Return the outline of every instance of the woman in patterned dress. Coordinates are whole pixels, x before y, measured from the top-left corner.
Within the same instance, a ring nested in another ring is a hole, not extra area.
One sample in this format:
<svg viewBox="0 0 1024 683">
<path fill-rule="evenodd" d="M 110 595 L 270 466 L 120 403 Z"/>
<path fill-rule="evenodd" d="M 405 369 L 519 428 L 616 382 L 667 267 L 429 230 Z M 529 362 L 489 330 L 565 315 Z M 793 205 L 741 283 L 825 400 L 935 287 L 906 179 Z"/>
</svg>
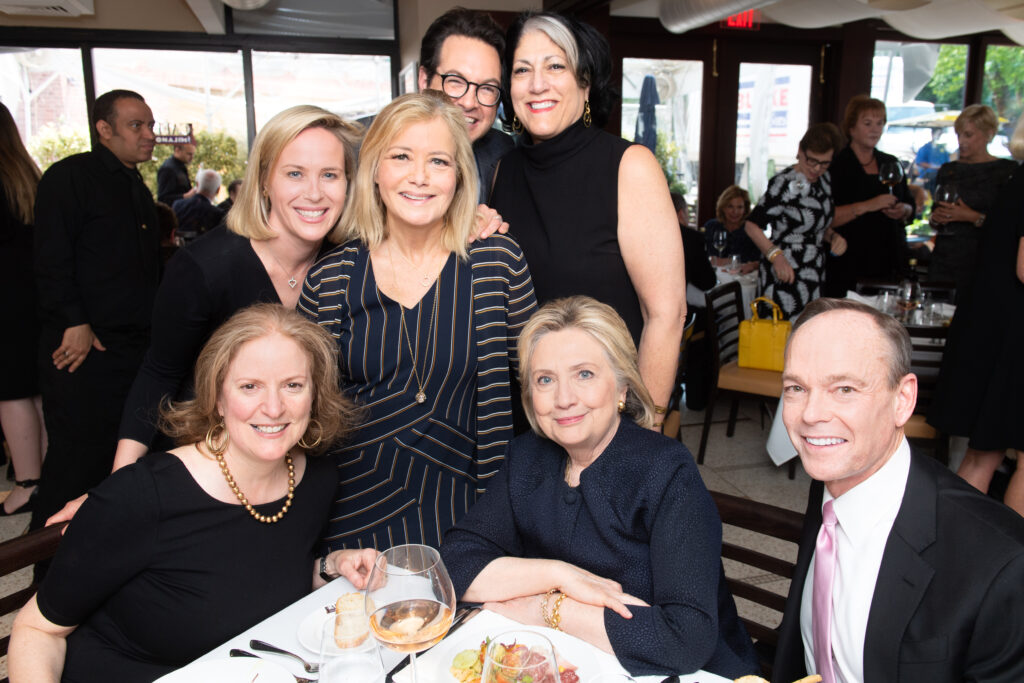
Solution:
<svg viewBox="0 0 1024 683">
<path fill-rule="evenodd" d="M 530 277 L 520 248 L 513 239 L 499 234 L 466 246 L 475 221 L 478 179 L 462 112 L 436 91 L 398 97 L 377 116 L 363 143 L 354 190 L 340 225 L 329 237 L 340 245 L 323 257 L 308 274 L 298 307 L 332 334 L 339 344 L 343 390 L 365 408 L 364 423 L 334 454 L 339 471 L 339 487 L 324 543 L 329 550 L 359 547 L 385 548 L 406 542 L 439 546 L 443 533 L 466 512 L 500 466 L 512 431 L 509 372 L 516 367 L 515 346 L 518 332 L 536 306 Z"/>
<path fill-rule="evenodd" d="M 834 208 L 827 170 L 836 149 L 841 146 L 841 135 L 834 124 L 822 123 L 811 126 L 800 141 L 796 164 L 775 175 L 769 182 L 767 190 L 745 223 L 745 230 L 764 256 L 760 264 L 759 283 L 763 295 L 777 302 L 787 319 L 797 316 L 810 301 L 819 297 L 824 276 L 825 250 L 823 243 L 828 243 L 832 254 L 841 255 L 846 247 L 845 239 L 830 229 Z M 773 241 L 769 240 L 764 231 L 770 223 Z"/>
</svg>

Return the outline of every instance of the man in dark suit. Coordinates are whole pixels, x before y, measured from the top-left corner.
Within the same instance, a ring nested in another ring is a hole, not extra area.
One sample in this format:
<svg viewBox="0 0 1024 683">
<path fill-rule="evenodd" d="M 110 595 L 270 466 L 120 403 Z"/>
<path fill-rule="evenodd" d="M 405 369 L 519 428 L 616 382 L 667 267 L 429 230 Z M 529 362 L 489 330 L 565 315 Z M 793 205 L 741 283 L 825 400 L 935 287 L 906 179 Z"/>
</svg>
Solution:
<svg viewBox="0 0 1024 683">
<path fill-rule="evenodd" d="M 191 196 L 177 200 L 172 207 L 178 221 L 177 235 L 185 243 L 193 240 L 204 233 L 218 226 L 224 219 L 227 212 L 212 203 L 220 188 L 221 178 L 219 173 L 210 169 L 203 169 L 196 176 L 196 193 Z"/>
<path fill-rule="evenodd" d="M 932 459 L 911 454 L 903 430 L 916 402 L 917 378 L 909 372 L 911 344 L 905 329 L 893 318 L 848 300 L 820 299 L 809 304 L 795 325 L 787 350 L 784 374 L 783 421 L 805 468 L 814 477 L 797 564 L 783 620 L 773 674 L 774 681 L 792 681 L 808 672 L 821 674 L 826 682 L 1024 681 L 1024 517 L 982 495 Z"/>
<path fill-rule="evenodd" d="M 183 197 L 187 198 L 195 194 L 188 172 L 188 164 L 192 162 L 197 148 L 194 144 L 174 144 L 172 156 L 167 158 L 160 166 L 157 173 L 158 193 L 158 200 L 170 206 Z"/>
</svg>

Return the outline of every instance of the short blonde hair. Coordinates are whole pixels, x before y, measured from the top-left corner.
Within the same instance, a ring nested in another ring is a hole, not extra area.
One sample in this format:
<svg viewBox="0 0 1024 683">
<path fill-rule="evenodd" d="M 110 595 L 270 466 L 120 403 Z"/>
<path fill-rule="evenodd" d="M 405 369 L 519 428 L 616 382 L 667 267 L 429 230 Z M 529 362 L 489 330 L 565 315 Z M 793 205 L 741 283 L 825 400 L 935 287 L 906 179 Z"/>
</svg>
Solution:
<svg viewBox="0 0 1024 683">
<path fill-rule="evenodd" d="M 467 241 L 476 224 L 476 213 L 479 184 L 475 160 L 462 110 L 452 104 L 447 96 L 435 89 L 397 97 L 379 113 L 368 131 L 360 151 L 360 160 L 354 185 L 340 222 L 329 235 L 332 242 L 341 243 L 358 239 L 371 251 L 387 238 L 386 210 L 375 180 L 383 154 L 397 136 L 411 125 L 438 120 L 445 124 L 454 141 L 455 151 L 456 189 L 445 216 L 442 238 L 445 247 L 463 259 L 468 258 Z"/>
<path fill-rule="evenodd" d="M 1013 158 L 1019 160 L 1024 160 L 1024 113 L 1019 118 L 1008 145 Z"/>
<path fill-rule="evenodd" d="M 344 154 L 345 176 L 350 186 L 355 171 L 357 150 L 362 130 L 361 126 L 347 121 L 329 111 L 313 105 L 298 105 L 279 112 L 266 123 L 255 139 L 249 158 L 243 181 L 237 197 L 227 216 L 227 226 L 229 230 L 241 236 L 256 240 L 269 240 L 277 235 L 269 225 L 270 201 L 265 192 L 269 175 L 285 147 L 304 131 L 311 128 L 321 128 L 333 134 L 343 144 Z"/>
<path fill-rule="evenodd" d="M 309 365 L 313 396 L 309 425 L 301 440 L 306 443 L 318 443 L 312 451 L 321 452 L 357 425 L 360 413 L 353 402 L 340 392 L 337 343 L 324 329 L 294 311 L 279 304 L 260 303 L 238 311 L 217 329 L 203 347 L 196 363 L 194 376 L 195 398 L 177 403 L 166 402 L 160 410 L 160 429 L 182 445 L 203 442 L 209 432 L 224 420 L 218 413 L 217 404 L 229 368 L 243 344 L 277 333 L 291 339 L 305 352 Z"/>
<path fill-rule="evenodd" d="M 956 133 L 961 133 L 965 124 L 969 123 L 979 130 L 987 135 L 990 142 L 998 130 L 999 124 L 998 118 L 994 111 L 988 106 L 979 104 L 973 104 L 964 108 L 954 123 L 954 129 Z"/>
<path fill-rule="evenodd" d="M 587 296 L 573 296 L 550 301 L 535 312 L 524 327 L 519 337 L 518 348 L 520 357 L 519 374 L 524 409 L 531 426 L 536 433 L 541 434 L 533 409 L 530 378 L 533 354 L 539 341 L 547 334 L 568 329 L 577 329 L 587 333 L 599 344 L 615 374 L 618 388 L 626 388 L 625 413 L 631 416 L 638 425 L 647 428 L 653 426 L 655 419 L 654 403 L 640 376 L 637 351 L 631 335 L 622 319 L 612 307 Z"/>
<path fill-rule="evenodd" d="M 716 217 L 720 222 L 725 223 L 725 209 L 735 198 L 741 198 L 744 203 L 744 217 L 749 216 L 751 209 L 751 203 L 749 193 L 744 189 L 736 185 L 731 185 L 723 191 L 717 200 L 716 205 Z"/>
</svg>

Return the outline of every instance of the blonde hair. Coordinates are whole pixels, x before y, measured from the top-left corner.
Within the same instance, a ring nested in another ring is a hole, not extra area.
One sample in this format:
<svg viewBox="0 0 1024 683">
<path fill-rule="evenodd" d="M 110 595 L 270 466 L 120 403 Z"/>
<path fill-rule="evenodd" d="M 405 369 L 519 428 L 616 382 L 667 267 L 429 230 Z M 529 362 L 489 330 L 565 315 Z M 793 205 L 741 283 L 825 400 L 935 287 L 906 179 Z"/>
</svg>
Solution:
<svg viewBox="0 0 1024 683">
<path fill-rule="evenodd" d="M 442 238 L 443 245 L 463 259 L 468 258 L 467 241 L 476 224 L 475 219 L 479 184 L 475 161 L 462 110 L 450 103 L 449 97 L 435 89 L 397 97 L 379 113 L 368 131 L 360 151 L 360 160 L 353 188 L 340 222 L 328 236 L 333 242 L 340 243 L 358 239 L 371 251 L 387 238 L 386 210 L 375 180 L 383 154 L 397 136 L 411 125 L 438 120 L 445 124 L 454 141 L 455 151 L 456 189 L 445 216 Z"/>
<path fill-rule="evenodd" d="M 653 426 L 655 419 L 654 403 L 640 376 L 637 351 L 631 335 L 622 319 L 612 307 L 587 296 L 573 296 L 550 301 L 535 312 L 524 327 L 519 337 L 518 348 L 520 357 L 519 372 L 523 406 L 531 426 L 536 433 L 541 434 L 533 409 L 530 380 L 532 357 L 538 343 L 547 334 L 568 329 L 578 329 L 588 334 L 599 344 L 615 374 L 617 387 L 626 389 L 624 414 L 631 416 L 638 425 L 647 428 Z"/>
<path fill-rule="evenodd" d="M 24 224 L 32 224 L 34 220 L 34 204 L 37 188 L 41 175 L 39 168 L 28 153 L 22 141 L 12 116 L 6 106 L 0 103 L 0 179 L 8 205 L 12 213 Z"/>
<path fill-rule="evenodd" d="M 1024 160 L 1024 113 L 1019 118 L 1008 145 L 1013 158 L 1019 160 Z"/>
<path fill-rule="evenodd" d="M 324 329 L 294 311 L 279 304 L 262 303 L 250 306 L 237 312 L 217 329 L 203 347 L 196 363 L 194 375 L 195 398 L 177 403 L 166 402 L 160 409 L 160 429 L 182 445 L 203 442 L 210 430 L 222 423 L 223 419 L 218 412 L 217 405 L 227 373 L 240 348 L 247 343 L 276 333 L 292 340 L 302 349 L 308 359 L 313 398 L 309 426 L 300 441 L 317 444 L 312 451 L 321 452 L 357 425 L 360 412 L 340 391 L 337 343 Z"/>
<path fill-rule="evenodd" d="M 716 217 L 721 223 L 725 224 L 725 209 L 735 198 L 741 198 L 744 203 L 744 217 L 749 216 L 751 209 L 751 203 L 749 193 L 744 189 L 736 185 L 731 185 L 724 190 L 719 197 L 716 203 Z"/>
<path fill-rule="evenodd" d="M 961 133 L 965 124 L 970 123 L 983 133 L 987 134 L 989 142 L 993 138 L 998 130 L 999 123 L 998 118 L 994 111 L 989 106 L 978 104 L 972 104 L 963 109 L 957 118 L 954 123 L 954 129 L 956 133 Z"/>
<path fill-rule="evenodd" d="M 333 134 L 343 144 L 346 181 L 351 185 L 356 163 L 356 153 L 363 128 L 357 124 L 351 123 L 324 109 L 311 105 L 298 105 L 281 111 L 269 120 L 258 134 L 251 150 L 243 181 L 237 197 L 227 217 L 227 228 L 240 236 L 255 240 L 269 240 L 277 235 L 269 225 L 270 201 L 264 192 L 270 173 L 285 147 L 304 131 L 313 128 L 321 128 Z"/>
</svg>

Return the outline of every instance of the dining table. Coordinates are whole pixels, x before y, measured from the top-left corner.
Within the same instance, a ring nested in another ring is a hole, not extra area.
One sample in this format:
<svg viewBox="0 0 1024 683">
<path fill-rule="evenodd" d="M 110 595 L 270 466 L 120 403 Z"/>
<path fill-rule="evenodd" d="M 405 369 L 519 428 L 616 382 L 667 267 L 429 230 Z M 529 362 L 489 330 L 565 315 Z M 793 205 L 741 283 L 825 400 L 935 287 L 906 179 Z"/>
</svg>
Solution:
<svg viewBox="0 0 1024 683">
<path fill-rule="evenodd" d="M 299 631 L 318 615 L 328 618 L 326 607 L 333 606 L 339 597 L 356 589 L 345 579 L 340 577 L 328 583 L 183 667 L 158 679 L 157 683 L 237 683 L 233 678 L 207 677 L 215 664 L 227 661 L 233 649 L 252 651 L 250 640 L 260 640 L 301 656 L 309 662 L 317 662 L 320 654 L 302 644 Z M 451 630 L 446 638 L 429 650 L 417 656 L 418 683 L 458 683 L 448 672 L 451 659 L 457 651 L 478 647 L 483 637 L 493 637 L 510 630 L 528 630 L 544 634 L 554 643 L 557 653 L 565 656 L 577 665 L 581 683 L 585 683 L 599 673 L 625 673 L 614 656 L 563 632 L 541 627 L 524 626 L 488 610 L 479 610 Z M 410 683 L 411 678 L 405 667 L 405 654 L 367 642 L 365 646 L 375 651 L 385 675 L 373 680 L 350 680 L 354 683 L 380 683 L 386 679 L 388 683 Z M 280 655 L 256 653 L 277 672 L 281 666 L 297 681 L 318 679 L 316 674 L 307 673 L 297 661 Z M 730 680 L 706 671 L 679 674 L 678 683 L 722 683 Z M 660 683 L 677 680 L 667 675 L 634 677 L 638 683 Z M 275 682 L 280 678 L 258 676 L 244 676 L 245 683 Z M 251 660 L 258 675 L 258 660 Z M 309 633 L 303 633 L 308 646 Z"/>
</svg>

